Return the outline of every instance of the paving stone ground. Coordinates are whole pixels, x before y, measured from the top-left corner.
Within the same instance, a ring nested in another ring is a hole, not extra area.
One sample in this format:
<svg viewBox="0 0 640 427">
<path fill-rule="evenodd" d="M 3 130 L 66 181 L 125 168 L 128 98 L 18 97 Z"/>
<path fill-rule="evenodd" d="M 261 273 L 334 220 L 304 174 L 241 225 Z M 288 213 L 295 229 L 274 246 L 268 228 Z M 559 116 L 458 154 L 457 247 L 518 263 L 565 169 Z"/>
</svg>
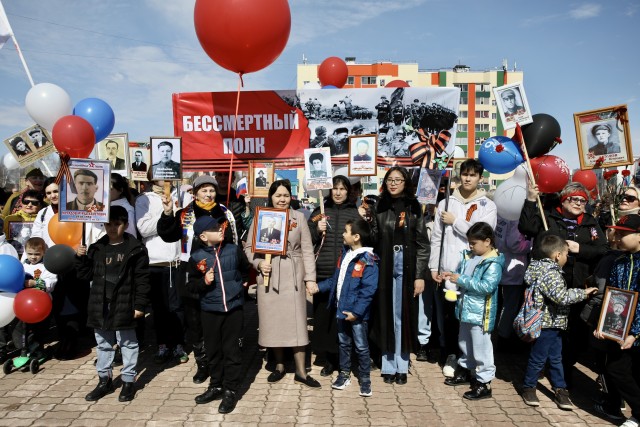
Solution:
<svg viewBox="0 0 640 427">
<path fill-rule="evenodd" d="M 372 372 L 373 397 L 360 398 L 356 379 L 345 391 L 331 390 L 331 379 L 319 376 L 320 367 L 313 366 L 311 375 L 322 383 L 322 390 L 312 390 L 294 383 L 292 372 L 277 384 L 266 383 L 269 372 L 265 367 L 264 353 L 257 349 L 257 312 L 255 303 L 247 302 L 245 309 L 244 369 L 246 373 L 241 392 L 242 397 L 233 413 L 222 415 L 217 413 L 218 401 L 205 405 L 196 405 L 193 398 L 205 390 L 206 385 L 196 385 L 191 381 L 196 367 L 192 359 L 185 364 L 159 366 L 153 362 L 155 346 L 147 344 L 140 353 L 136 398 L 132 402 L 122 403 L 117 401 L 118 391 L 94 403 L 85 401 L 84 396 L 96 386 L 97 380 L 94 364 L 95 352 L 74 361 L 49 360 L 42 365 L 41 371 L 34 375 L 28 372 L 13 372 L 8 375 L 0 374 L 0 426 L 244 426 L 249 425 L 272 426 L 459 426 L 559 426 L 610 426 L 614 424 L 594 413 L 592 397 L 596 394 L 595 375 L 583 365 L 578 365 L 572 399 L 577 407 L 575 411 L 560 411 L 552 401 L 551 387 L 546 378 L 541 380 L 538 389 L 541 406 L 534 409 L 525 405 L 516 390 L 523 376 L 526 360 L 525 356 L 496 354 L 497 378 L 492 382 L 493 398 L 475 402 L 463 399 L 462 394 L 468 389 L 464 386 L 452 387 L 444 385 L 441 371 L 437 364 L 413 361 L 408 382 L 404 386 L 383 384 L 379 371 Z M 148 332 L 146 341 L 153 343 L 154 337 Z M 113 375 L 120 374 L 117 367 Z"/>
</svg>

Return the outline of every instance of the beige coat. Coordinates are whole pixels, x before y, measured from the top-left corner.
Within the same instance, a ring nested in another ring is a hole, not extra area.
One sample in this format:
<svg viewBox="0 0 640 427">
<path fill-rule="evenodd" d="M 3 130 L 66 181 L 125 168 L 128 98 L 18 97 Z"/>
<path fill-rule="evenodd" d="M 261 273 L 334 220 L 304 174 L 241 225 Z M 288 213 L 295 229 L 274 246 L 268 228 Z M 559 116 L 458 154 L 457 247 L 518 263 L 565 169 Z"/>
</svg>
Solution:
<svg viewBox="0 0 640 427">
<path fill-rule="evenodd" d="M 286 256 L 272 255 L 272 270 L 268 288 L 263 285 L 263 277 L 259 273 L 257 292 L 259 320 L 259 344 L 264 347 L 292 347 L 303 346 L 309 343 L 307 328 L 307 306 L 305 281 L 316 281 L 315 262 L 312 242 L 306 219 L 303 213 L 289 209 L 289 230 Z M 254 254 L 251 249 L 253 242 L 256 221 L 254 220 L 249 234 L 245 251 L 250 262 L 257 269 L 260 262 L 264 260 L 264 254 Z"/>
</svg>

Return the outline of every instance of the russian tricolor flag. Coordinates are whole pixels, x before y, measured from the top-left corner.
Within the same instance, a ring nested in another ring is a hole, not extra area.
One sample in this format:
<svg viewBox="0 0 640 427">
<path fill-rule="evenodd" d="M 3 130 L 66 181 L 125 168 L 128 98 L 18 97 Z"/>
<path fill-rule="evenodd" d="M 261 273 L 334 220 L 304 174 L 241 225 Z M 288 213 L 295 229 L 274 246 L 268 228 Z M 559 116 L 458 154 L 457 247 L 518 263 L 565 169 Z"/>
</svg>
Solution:
<svg viewBox="0 0 640 427">
<path fill-rule="evenodd" d="M 247 177 L 244 177 L 237 182 L 236 193 L 238 196 L 249 193 L 248 192 L 247 181 Z"/>
</svg>

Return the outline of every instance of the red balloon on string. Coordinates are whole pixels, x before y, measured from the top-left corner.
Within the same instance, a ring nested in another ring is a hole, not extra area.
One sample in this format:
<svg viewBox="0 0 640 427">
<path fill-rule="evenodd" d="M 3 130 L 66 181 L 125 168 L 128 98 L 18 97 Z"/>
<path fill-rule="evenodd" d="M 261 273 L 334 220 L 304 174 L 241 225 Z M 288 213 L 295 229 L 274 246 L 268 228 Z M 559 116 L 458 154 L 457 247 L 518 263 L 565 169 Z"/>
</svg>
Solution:
<svg viewBox="0 0 640 427">
<path fill-rule="evenodd" d="M 288 40 L 291 27 L 291 15 L 287 0 L 256 1 L 252 0 L 196 0 L 194 11 L 195 30 L 200 44 L 209 57 L 220 66 L 233 72 L 245 74 L 263 69 L 276 60 L 283 50 Z"/>
<path fill-rule="evenodd" d="M 52 134 L 53 142 L 59 152 L 64 152 L 73 158 L 87 158 L 91 153 L 96 142 L 95 137 L 95 132 L 91 124 L 83 118 L 78 116 L 69 115 L 61 118 L 56 122 L 52 130 Z"/>
<path fill-rule="evenodd" d="M 331 85 L 341 89 L 344 86 L 348 77 L 348 67 L 343 59 L 336 57 L 329 57 L 324 60 L 319 67 L 318 72 L 318 76 L 322 86 L 327 86 Z"/>
<path fill-rule="evenodd" d="M 544 155 L 530 160 L 532 171 L 540 192 L 547 193 L 554 193 L 562 190 L 569 181 L 570 175 L 570 171 L 568 166 L 564 160 L 554 155 Z"/>
<path fill-rule="evenodd" d="M 26 323 L 37 323 L 45 320 L 50 313 L 52 308 L 52 301 L 49 295 L 45 292 L 34 288 L 25 289 L 16 294 L 13 307 L 16 317 L 20 320 Z"/>
<path fill-rule="evenodd" d="M 388 87 L 399 88 L 397 87 L 406 88 L 411 86 L 406 82 L 407 81 L 395 79 L 397 80 L 393 80 L 386 84 L 385 87 Z"/>
<path fill-rule="evenodd" d="M 596 174 L 591 170 L 580 170 L 575 172 L 572 178 L 572 181 L 582 183 L 586 189 L 590 191 L 596 188 L 598 180 Z"/>
</svg>

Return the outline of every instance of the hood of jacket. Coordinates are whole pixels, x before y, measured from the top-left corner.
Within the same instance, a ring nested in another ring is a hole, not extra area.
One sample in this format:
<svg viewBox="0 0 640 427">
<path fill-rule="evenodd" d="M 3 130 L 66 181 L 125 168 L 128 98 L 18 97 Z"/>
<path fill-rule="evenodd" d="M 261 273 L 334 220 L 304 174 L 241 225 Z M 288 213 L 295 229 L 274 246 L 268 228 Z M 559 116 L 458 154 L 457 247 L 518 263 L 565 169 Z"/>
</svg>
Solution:
<svg viewBox="0 0 640 427">
<path fill-rule="evenodd" d="M 562 268 L 555 262 L 549 258 L 545 258 L 540 260 L 532 260 L 529 265 L 524 276 L 525 282 L 529 284 L 536 283 L 545 275 L 547 275 L 550 270 L 558 270 L 562 275 L 563 271 Z"/>
<path fill-rule="evenodd" d="M 464 204 L 472 202 L 481 198 L 486 197 L 486 192 L 484 189 L 478 188 L 475 194 L 470 197 L 471 198 L 466 199 L 461 195 L 460 190 L 456 188 L 452 194 L 453 195 L 450 196 L 455 198 Z"/>
</svg>

